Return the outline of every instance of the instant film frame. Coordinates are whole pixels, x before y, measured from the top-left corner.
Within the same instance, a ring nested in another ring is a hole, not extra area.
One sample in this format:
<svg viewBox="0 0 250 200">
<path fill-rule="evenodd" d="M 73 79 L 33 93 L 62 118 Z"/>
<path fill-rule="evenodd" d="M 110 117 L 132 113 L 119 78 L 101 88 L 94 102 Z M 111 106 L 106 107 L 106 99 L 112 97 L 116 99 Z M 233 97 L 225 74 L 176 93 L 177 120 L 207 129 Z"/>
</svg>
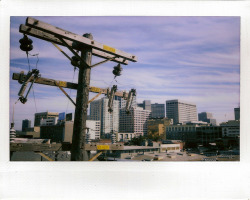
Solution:
<svg viewBox="0 0 250 200">
<path fill-rule="evenodd" d="M 2 16 L 1 21 L 1 42 L 5 48 L 1 48 L 1 78 L 3 82 L 1 86 L 1 105 L 9 105 L 8 95 L 9 71 L 9 22 L 9 16 L 34 16 L 38 15 L 45 16 L 81 15 L 92 16 L 118 16 L 122 15 L 129 16 L 241 16 L 241 22 L 241 119 L 241 161 L 237 163 L 175 163 L 171 162 L 157 163 L 91 163 L 82 162 L 72 163 L 36 163 L 32 162 L 10 163 L 8 153 L 9 135 L 8 106 L 3 106 L 1 120 L 3 124 L 1 146 L 4 147 L 1 152 L 1 197 L 6 198 L 24 199 L 31 198 L 79 198 L 85 197 L 95 199 L 99 198 L 108 199 L 114 199 L 118 197 L 122 199 L 134 199 L 169 198 L 173 199 L 186 198 L 215 198 L 219 199 L 224 198 L 230 199 L 236 198 L 240 199 L 249 198 L 249 148 L 247 148 L 249 141 L 247 134 L 247 114 L 249 110 L 248 78 L 249 74 L 248 66 L 249 58 L 249 2 L 180 2 L 148 1 L 142 2 L 138 1 L 100 2 L 77 2 L 73 3 L 64 1 L 60 3 L 60 11 L 58 7 L 59 3 L 55 1 L 49 3 L 42 1 L 30 3 L 14 1 L 10 2 L 1 1 L 1 10 Z M 27 188 L 33 189 L 27 192 Z"/>
</svg>

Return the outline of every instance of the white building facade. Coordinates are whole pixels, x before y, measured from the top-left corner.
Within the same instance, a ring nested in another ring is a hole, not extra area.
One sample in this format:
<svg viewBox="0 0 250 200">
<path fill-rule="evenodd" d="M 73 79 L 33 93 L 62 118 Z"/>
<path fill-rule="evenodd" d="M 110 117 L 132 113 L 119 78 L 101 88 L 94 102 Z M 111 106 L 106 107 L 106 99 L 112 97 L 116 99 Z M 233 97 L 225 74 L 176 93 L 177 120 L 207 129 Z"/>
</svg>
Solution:
<svg viewBox="0 0 250 200">
<path fill-rule="evenodd" d="M 147 110 L 143 110 L 143 108 L 139 107 L 135 107 L 137 108 L 131 108 L 129 114 L 127 114 L 125 109 L 121 109 L 120 113 L 119 132 L 124 133 L 134 133 L 137 135 L 147 135 L 147 121 L 150 117 L 151 111 Z"/>
<path fill-rule="evenodd" d="M 176 124 L 185 122 L 190 121 L 198 121 L 197 114 L 197 109 L 195 104 L 190 103 L 178 100 L 170 100 L 166 101 L 166 117 L 169 118 L 173 119 L 173 123 Z"/>
<path fill-rule="evenodd" d="M 51 117 L 53 118 L 41 119 L 40 124 L 40 126 L 43 126 L 56 125 L 58 121 L 58 117 Z"/>
<path fill-rule="evenodd" d="M 100 139 L 100 121 L 92 120 L 86 120 L 86 125 L 88 129 L 88 133 L 90 134 L 90 139 Z"/>
<path fill-rule="evenodd" d="M 119 101 L 117 100 L 113 100 L 113 112 L 111 113 L 108 112 L 108 98 L 104 97 L 104 98 L 94 101 L 90 103 L 90 117 L 88 117 L 92 120 L 95 120 L 100 121 L 100 133 L 106 135 L 104 134 L 109 134 L 113 132 L 118 132 L 119 126 Z"/>
</svg>

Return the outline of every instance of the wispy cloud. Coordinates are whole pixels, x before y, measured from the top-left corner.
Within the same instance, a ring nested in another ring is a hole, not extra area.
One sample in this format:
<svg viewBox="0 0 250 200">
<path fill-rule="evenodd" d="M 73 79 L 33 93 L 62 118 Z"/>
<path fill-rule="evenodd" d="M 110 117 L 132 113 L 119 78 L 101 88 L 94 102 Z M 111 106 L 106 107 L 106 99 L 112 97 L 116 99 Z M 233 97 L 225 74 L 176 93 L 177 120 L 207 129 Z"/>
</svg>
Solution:
<svg viewBox="0 0 250 200">
<path fill-rule="evenodd" d="M 198 111 L 207 111 L 212 112 L 218 121 L 224 121 L 226 113 L 228 119 L 233 118 L 233 108 L 239 105 L 240 63 L 240 17 L 42 17 L 35 18 L 80 35 L 91 32 L 95 40 L 121 50 L 135 54 L 138 58 L 138 62 L 125 66 L 121 76 L 114 79 L 112 72 L 115 63 L 109 62 L 91 70 L 91 85 L 105 88 L 117 84 L 120 90 L 129 90 L 136 87 L 138 101 L 149 99 L 153 102 L 163 103 L 169 99 L 183 99 L 197 104 Z M 32 37 L 34 48 L 29 54 L 39 53 L 38 69 L 43 77 L 71 82 L 78 82 L 78 71 L 74 72 L 69 60 L 65 57 L 50 43 Z M 25 17 L 11 17 L 10 37 L 11 41 L 10 58 L 10 73 L 23 71 L 27 72 L 28 66 L 26 54 L 19 49 L 19 39 L 23 36 L 18 31 L 19 24 L 25 23 Z M 57 88 L 40 85 L 34 85 L 37 104 L 40 110 L 64 111 L 67 104 L 67 99 Z M 34 114 L 34 101 L 31 96 L 28 104 L 17 109 L 16 114 L 19 121 Z M 11 103 L 16 100 L 20 84 L 10 79 L 10 97 Z M 30 56 L 30 62 L 31 68 L 36 68 L 37 56 Z M 72 53 L 64 47 L 60 47 L 71 57 Z M 74 99 L 77 92 L 72 90 L 71 95 Z M 93 64 L 101 60 L 93 57 Z M 71 105 L 70 110 L 75 110 Z"/>
</svg>

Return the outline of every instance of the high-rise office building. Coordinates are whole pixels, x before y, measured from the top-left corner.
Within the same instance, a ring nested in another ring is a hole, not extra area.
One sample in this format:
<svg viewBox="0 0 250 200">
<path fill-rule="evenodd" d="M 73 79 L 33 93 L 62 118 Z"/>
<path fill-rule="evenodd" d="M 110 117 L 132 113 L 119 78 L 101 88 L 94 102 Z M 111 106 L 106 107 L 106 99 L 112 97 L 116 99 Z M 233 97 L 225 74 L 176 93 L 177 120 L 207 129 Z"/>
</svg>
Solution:
<svg viewBox="0 0 250 200">
<path fill-rule="evenodd" d="M 155 103 L 156 104 L 151 104 L 151 118 L 164 118 L 165 116 L 165 104 L 161 104 Z"/>
<path fill-rule="evenodd" d="M 236 120 L 240 120 L 240 108 L 234 108 L 235 121 Z"/>
<path fill-rule="evenodd" d="M 173 119 L 173 123 L 176 124 L 185 122 L 190 121 L 197 121 L 197 109 L 195 104 L 182 101 L 181 101 L 177 99 L 175 100 L 167 100 L 166 103 L 166 117 L 172 119 Z"/>
<path fill-rule="evenodd" d="M 209 123 L 215 126 L 216 126 L 216 119 L 214 119 L 212 113 L 206 112 L 202 112 L 198 114 L 198 118 L 200 122 L 201 121 Z"/>
<path fill-rule="evenodd" d="M 151 111 L 151 101 L 149 100 L 144 100 L 143 102 L 143 106 L 144 110 L 147 110 Z"/>
<path fill-rule="evenodd" d="M 147 110 L 143 110 L 143 108 L 138 107 L 136 108 L 131 108 L 129 114 L 127 114 L 125 109 L 121 109 L 120 116 L 119 128 L 119 132 L 124 133 L 134 133 L 137 135 L 147 135 L 147 120 L 149 119 L 151 111 Z"/>
<path fill-rule="evenodd" d="M 137 107 L 139 107 L 143 108 L 143 103 L 137 103 Z"/>
<path fill-rule="evenodd" d="M 119 126 L 119 101 L 117 100 L 113 100 L 113 112 L 108 112 L 108 103 L 109 99 L 105 97 L 99 100 L 96 100 L 90 103 L 90 114 L 89 119 L 93 120 L 97 120 L 101 122 L 100 131 L 103 136 L 104 136 L 113 132 L 118 132 Z"/>
<path fill-rule="evenodd" d="M 34 127 L 35 126 L 40 126 L 41 119 L 50 119 L 56 117 L 60 116 L 59 115 L 59 113 L 55 112 L 44 112 L 40 113 L 35 113 Z"/>
<path fill-rule="evenodd" d="M 24 131 L 31 127 L 31 120 L 25 119 L 26 120 L 22 120 L 22 131 Z"/>
</svg>

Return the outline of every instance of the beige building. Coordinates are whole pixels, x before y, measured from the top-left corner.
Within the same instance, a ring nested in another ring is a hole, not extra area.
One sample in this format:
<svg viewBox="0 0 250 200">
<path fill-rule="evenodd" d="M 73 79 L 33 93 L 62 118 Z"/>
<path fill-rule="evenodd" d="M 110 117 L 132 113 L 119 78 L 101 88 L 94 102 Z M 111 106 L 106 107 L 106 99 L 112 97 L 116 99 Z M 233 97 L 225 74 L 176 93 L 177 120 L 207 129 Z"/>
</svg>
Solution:
<svg viewBox="0 0 250 200">
<path fill-rule="evenodd" d="M 35 113 L 34 126 L 40 126 L 41 120 L 42 119 L 49 119 L 54 118 L 59 116 L 59 113 L 55 112 L 43 112 L 41 113 Z"/>
<path fill-rule="evenodd" d="M 136 136 L 136 134 L 134 133 L 116 133 L 116 141 L 121 142 L 125 142 L 130 140 Z"/>
<path fill-rule="evenodd" d="M 32 138 L 40 138 L 40 128 L 39 126 L 35 126 L 35 127 L 26 129 L 25 131 L 17 131 L 17 135 L 24 136 L 30 136 Z"/>
<path fill-rule="evenodd" d="M 167 100 L 166 103 L 166 117 L 169 118 L 173 119 L 173 123 L 176 124 L 177 124 L 189 121 L 197 121 L 197 109 L 195 104 L 183 101 L 177 99 L 175 100 Z"/>
<path fill-rule="evenodd" d="M 149 135 L 160 136 L 164 136 L 166 131 L 166 127 L 173 124 L 173 120 L 172 119 L 164 118 L 162 119 L 149 119 L 147 125 L 147 134 Z"/>
</svg>

